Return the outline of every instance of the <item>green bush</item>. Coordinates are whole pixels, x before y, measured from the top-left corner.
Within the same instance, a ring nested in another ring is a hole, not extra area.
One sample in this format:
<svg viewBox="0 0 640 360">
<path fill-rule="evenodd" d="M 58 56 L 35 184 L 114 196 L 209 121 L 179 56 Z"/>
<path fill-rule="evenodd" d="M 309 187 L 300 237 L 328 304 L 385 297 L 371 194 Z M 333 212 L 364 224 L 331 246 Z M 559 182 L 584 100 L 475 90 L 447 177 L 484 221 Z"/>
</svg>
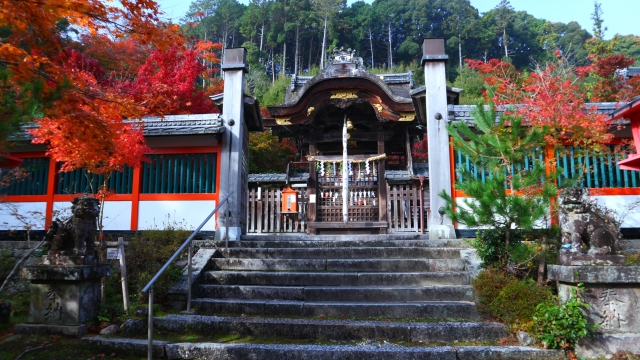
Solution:
<svg viewBox="0 0 640 360">
<path fill-rule="evenodd" d="M 518 280 L 515 275 L 494 269 L 489 269 L 481 272 L 477 278 L 472 281 L 473 286 L 479 299 L 478 304 L 478 308 L 482 313 L 486 313 L 512 327 L 521 327 L 531 322 L 536 311 L 537 306 L 542 303 L 551 301 L 554 297 L 549 287 L 540 286 L 530 279 Z"/>
<path fill-rule="evenodd" d="M 587 319 L 583 309 L 590 307 L 574 289 L 571 298 L 566 302 L 560 305 L 558 301 L 552 301 L 544 302 L 538 305 L 533 320 L 532 327 L 536 333 L 535 335 L 543 344 L 545 348 L 552 348 L 573 349 L 578 340 L 592 332 L 593 328 L 587 324 Z"/>
<path fill-rule="evenodd" d="M 492 302 L 489 307 L 493 314 L 499 319 L 508 325 L 525 324 L 532 320 L 539 304 L 547 302 L 553 299 L 553 295 L 550 288 L 545 286 L 540 286 L 530 279 L 512 280 L 507 283 L 498 295 Z"/>
<path fill-rule="evenodd" d="M 15 266 L 15 262 L 11 251 L 7 249 L 0 249 L 0 285 L 6 278 Z"/>
<path fill-rule="evenodd" d="M 509 259 L 509 255 L 505 246 L 505 235 L 503 229 L 487 229 L 477 231 L 475 239 L 470 241 L 470 243 L 475 249 L 485 268 L 498 267 L 504 266 Z M 522 243 L 523 231 L 519 230 L 511 230 L 510 249 L 517 247 Z"/>
<path fill-rule="evenodd" d="M 184 224 L 173 222 L 165 225 L 164 229 L 155 229 L 142 231 L 130 240 L 129 246 L 126 250 L 127 264 L 127 271 L 129 282 L 129 290 L 131 294 L 138 294 L 138 299 L 141 303 L 146 301 L 147 295 L 140 292 L 190 235 L 191 231 L 185 229 Z M 168 268 L 154 285 L 154 301 L 161 303 L 166 300 L 166 292 L 174 282 L 180 278 L 181 274 L 180 268 L 172 264 Z M 177 258 L 186 258 L 187 250 Z"/>
<path fill-rule="evenodd" d="M 497 298 L 504 287 L 509 281 L 517 280 L 514 275 L 492 268 L 481 271 L 475 279 L 473 279 L 471 283 L 474 288 L 478 298 L 477 305 L 480 312 L 488 314 L 492 314 L 491 308 L 490 306 L 493 300 Z"/>
</svg>

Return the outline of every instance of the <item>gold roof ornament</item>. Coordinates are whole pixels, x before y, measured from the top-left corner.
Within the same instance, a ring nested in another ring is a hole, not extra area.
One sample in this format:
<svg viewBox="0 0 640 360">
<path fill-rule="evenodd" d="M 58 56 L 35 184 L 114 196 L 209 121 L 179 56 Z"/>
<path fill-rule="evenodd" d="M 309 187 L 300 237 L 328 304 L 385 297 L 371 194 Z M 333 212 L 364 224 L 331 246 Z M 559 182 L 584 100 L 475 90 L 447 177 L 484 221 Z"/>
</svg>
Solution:
<svg viewBox="0 0 640 360">
<path fill-rule="evenodd" d="M 351 120 L 347 120 L 346 124 L 347 130 L 354 130 L 355 128 Z"/>
<path fill-rule="evenodd" d="M 415 113 L 409 112 L 402 112 L 404 113 L 400 113 L 400 117 L 399 121 L 404 122 L 412 121 L 414 120 L 416 116 Z"/>
<path fill-rule="evenodd" d="M 330 99 L 354 99 L 358 98 L 357 94 L 359 90 L 345 90 L 343 91 L 331 91 L 332 97 L 331 95 Z"/>
<path fill-rule="evenodd" d="M 312 112 L 316 109 L 313 107 L 309 107 L 307 110 L 307 116 L 310 116 Z"/>
<path fill-rule="evenodd" d="M 276 117 L 275 120 L 277 125 L 292 125 L 290 121 L 291 117 L 280 117 L 282 118 Z"/>
<path fill-rule="evenodd" d="M 383 106 L 380 104 L 372 104 L 372 106 L 376 109 L 378 113 L 381 113 L 383 109 Z"/>
</svg>

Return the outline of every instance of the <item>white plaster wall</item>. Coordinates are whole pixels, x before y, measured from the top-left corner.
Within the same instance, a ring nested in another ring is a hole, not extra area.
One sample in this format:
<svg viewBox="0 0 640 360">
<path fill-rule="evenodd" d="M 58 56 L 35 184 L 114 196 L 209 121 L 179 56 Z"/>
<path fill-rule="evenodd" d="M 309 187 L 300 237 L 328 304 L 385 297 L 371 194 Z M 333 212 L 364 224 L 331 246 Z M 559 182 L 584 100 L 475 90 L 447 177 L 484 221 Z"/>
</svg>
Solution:
<svg viewBox="0 0 640 360">
<path fill-rule="evenodd" d="M 216 205 L 216 201 L 212 200 L 200 200 L 196 201 L 141 201 L 139 207 L 138 230 L 157 229 L 161 229 L 165 227 L 169 224 L 177 224 L 181 227 L 192 230 L 195 230 L 200 224 L 214 209 Z M 215 216 L 201 229 L 204 230 L 215 230 Z"/>
<path fill-rule="evenodd" d="M 596 200 L 598 204 L 613 210 L 618 214 L 618 218 L 622 220 L 621 228 L 636 228 L 640 227 L 640 196 L 636 195 L 610 195 L 608 196 L 592 196 L 592 198 Z"/>
<path fill-rule="evenodd" d="M 104 230 L 131 230 L 131 213 L 132 205 L 131 201 L 105 201 L 103 222 Z M 71 202 L 54 202 L 54 219 L 56 216 L 64 219 L 71 216 Z"/>
<path fill-rule="evenodd" d="M 44 230 L 46 210 L 46 202 L 23 202 L 21 203 L 0 203 L 0 230 L 24 230 L 28 223 L 35 230 Z M 19 221 L 15 216 L 11 215 L 15 208 L 16 212 L 24 217 L 24 222 Z"/>
<path fill-rule="evenodd" d="M 636 195 L 609 195 L 605 196 L 591 196 L 599 205 L 606 207 L 615 211 L 622 220 L 621 228 L 640 228 L 640 196 Z M 456 202 L 459 208 L 466 208 L 463 201 L 464 198 L 457 198 Z M 544 221 L 539 221 L 535 227 L 546 227 Z M 469 228 L 459 223 L 456 228 L 461 229 L 467 229 Z"/>
</svg>

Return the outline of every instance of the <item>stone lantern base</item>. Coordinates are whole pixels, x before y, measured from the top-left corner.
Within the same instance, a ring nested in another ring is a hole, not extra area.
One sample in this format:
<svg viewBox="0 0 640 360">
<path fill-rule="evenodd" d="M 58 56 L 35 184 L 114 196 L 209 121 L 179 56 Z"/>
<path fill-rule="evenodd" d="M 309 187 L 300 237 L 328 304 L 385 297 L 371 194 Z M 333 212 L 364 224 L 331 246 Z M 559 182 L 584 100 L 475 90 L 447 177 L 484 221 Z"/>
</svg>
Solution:
<svg viewBox="0 0 640 360">
<path fill-rule="evenodd" d="M 36 334 L 57 334 L 74 337 L 79 337 L 86 333 L 85 322 L 93 319 L 98 314 L 101 296 L 101 278 L 110 275 L 110 264 L 88 265 L 73 265 L 73 263 L 82 263 L 82 259 L 67 259 L 55 262 L 43 258 L 43 262 L 51 265 L 24 266 L 21 271 L 21 276 L 30 281 L 30 299 L 29 324 L 18 324 L 14 329 L 14 333 Z"/>
<path fill-rule="evenodd" d="M 579 342 L 576 348 L 576 354 L 581 357 L 590 358 L 608 357 L 619 351 L 626 351 L 636 354 L 640 354 L 640 266 L 578 266 L 548 265 L 548 279 L 558 281 L 558 290 L 560 298 L 564 301 L 568 300 L 572 294 L 572 289 L 577 289 L 578 284 L 582 283 L 586 289 L 580 294 L 590 306 L 584 310 L 590 325 L 596 325 L 595 334 Z"/>
</svg>

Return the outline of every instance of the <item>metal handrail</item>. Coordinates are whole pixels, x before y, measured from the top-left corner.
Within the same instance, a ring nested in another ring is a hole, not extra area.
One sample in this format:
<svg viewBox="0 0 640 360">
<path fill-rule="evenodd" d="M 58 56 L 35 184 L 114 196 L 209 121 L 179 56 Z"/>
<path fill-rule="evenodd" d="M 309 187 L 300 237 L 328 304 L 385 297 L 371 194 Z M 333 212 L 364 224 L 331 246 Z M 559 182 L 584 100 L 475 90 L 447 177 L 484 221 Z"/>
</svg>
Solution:
<svg viewBox="0 0 640 360">
<path fill-rule="evenodd" d="M 216 207 L 199 226 L 156 274 L 143 289 L 142 294 L 149 292 L 148 324 L 148 360 L 152 360 L 153 348 L 153 296 L 154 292 L 152 286 L 169 266 L 178 256 L 183 251 L 187 245 L 191 245 L 188 254 L 188 287 L 187 312 L 191 312 L 191 298 L 192 276 L 192 240 L 202 228 L 213 216 L 235 191 L 231 191 Z"/>
</svg>

